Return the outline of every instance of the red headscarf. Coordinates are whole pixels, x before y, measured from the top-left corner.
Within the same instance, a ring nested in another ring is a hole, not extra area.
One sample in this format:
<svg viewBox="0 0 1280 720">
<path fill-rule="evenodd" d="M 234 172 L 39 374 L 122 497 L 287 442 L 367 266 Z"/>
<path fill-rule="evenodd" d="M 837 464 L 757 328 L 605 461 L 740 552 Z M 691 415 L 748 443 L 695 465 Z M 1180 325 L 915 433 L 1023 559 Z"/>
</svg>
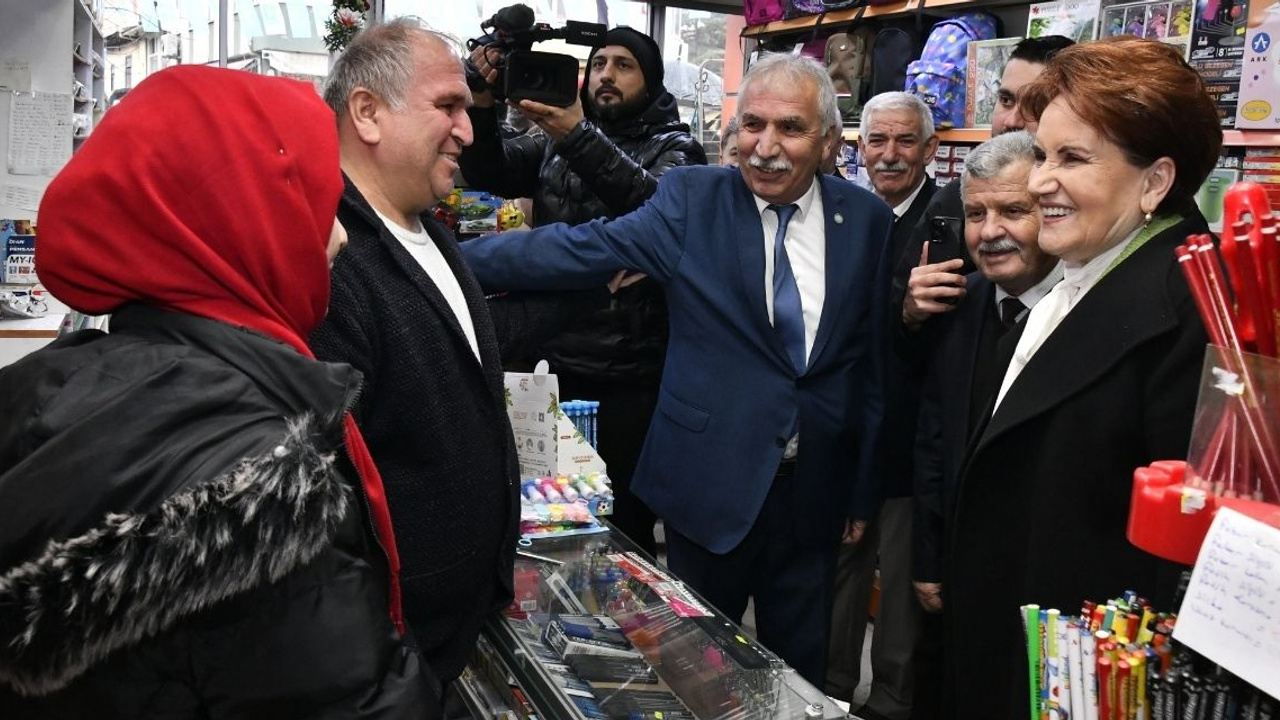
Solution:
<svg viewBox="0 0 1280 720">
<path fill-rule="evenodd" d="M 313 357 L 305 339 L 325 316 L 329 298 L 328 242 L 342 188 L 335 116 L 309 84 L 237 71 L 197 66 L 177 66 L 150 76 L 113 108 L 46 191 L 40 208 L 36 257 L 39 279 L 57 298 L 78 311 L 103 315 L 133 301 L 246 327 L 285 342 L 307 357 Z M 350 414 L 345 419 L 346 446 L 370 500 L 375 531 L 391 566 L 391 616 L 401 630 L 398 556 L 381 478 Z"/>
<path fill-rule="evenodd" d="M 60 301 L 89 314 L 106 314 L 132 300 L 247 327 L 281 340 L 310 355 L 304 340 L 325 315 L 329 290 L 326 247 L 342 188 L 334 116 L 309 84 L 201 66 L 178 66 L 150 76 L 114 107 L 46 192 L 40 211 L 36 263 L 41 281 Z"/>
</svg>

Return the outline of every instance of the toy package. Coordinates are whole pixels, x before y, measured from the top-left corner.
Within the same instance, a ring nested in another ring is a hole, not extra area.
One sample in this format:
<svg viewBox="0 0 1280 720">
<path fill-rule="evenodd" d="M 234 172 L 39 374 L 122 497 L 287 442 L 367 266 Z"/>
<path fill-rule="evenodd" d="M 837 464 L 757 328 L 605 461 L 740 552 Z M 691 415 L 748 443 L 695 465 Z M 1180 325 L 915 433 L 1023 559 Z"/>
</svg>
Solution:
<svg viewBox="0 0 1280 720">
<path fill-rule="evenodd" d="M 1217 105 L 1223 129 L 1235 128 L 1241 86 L 1241 78 L 1246 46 L 1245 41 L 1246 25 L 1249 9 L 1249 0 L 1196 0 L 1193 15 L 1191 41 L 1188 61 L 1204 80 L 1207 91 Z"/>
<path fill-rule="evenodd" d="M 1061 0 L 1053 2 L 1032 3 L 1028 11 L 1027 37 L 1034 38 L 1055 35 L 1067 37 L 1076 42 L 1086 42 L 1095 39 L 1095 27 L 1098 15 L 1098 3 L 1079 0 Z"/>
<path fill-rule="evenodd" d="M 1280 126 L 1280 75 L 1275 66 L 1280 60 L 1280 50 L 1273 46 L 1280 35 L 1280 5 L 1273 0 L 1254 0 L 1249 10 L 1245 40 L 1243 65 L 1236 119 L 1236 128 L 1274 130 Z"/>
<path fill-rule="evenodd" d="M 1142 2 L 1123 2 L 1103 5 L 1102 16 L 1098 38 L 1102 38 L 1125 35 L 1161 41 L 1178 47 L 1185 57 L 1188 53 L 1191 36 L 1193 4 L 1190 0 L 1149 0 Z"/>
<path fill-rule="evenodd" d="M 32 285 L 37 283 L 35 264 L 35 249 L 36 237 L 34 227 L 30 220 L 0 219 L 0 284 L 19 285 Z"/>
</svg>

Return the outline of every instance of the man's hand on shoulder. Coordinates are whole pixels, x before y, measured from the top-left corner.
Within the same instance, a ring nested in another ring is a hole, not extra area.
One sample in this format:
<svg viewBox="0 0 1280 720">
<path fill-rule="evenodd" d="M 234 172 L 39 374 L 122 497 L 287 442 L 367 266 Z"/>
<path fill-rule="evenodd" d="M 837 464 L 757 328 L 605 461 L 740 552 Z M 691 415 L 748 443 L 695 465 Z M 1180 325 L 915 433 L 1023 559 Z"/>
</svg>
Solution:
<svg viewBox="0 0 1280 720">
<path fill-rule="evenodd" d="M 962 259 L 954 259 L 939 263 L 929 264 L 928 259 L 929 243 L 923 245 L 919 264 L 911 270 L 902 312 L 902 321 L 908 328 L 915 329 L 931 316 L 952 311 L 966 293 L 964 276 L 957 273 L 963 266 Z"/>
<path fill-rule="evenodd" d="M 525 117 L 545 131 L 553 141 L 560 141 L 574 129 L 584 118 L 580 99 L 575 99 L 573 104 L 564 108 L 540 103 L 530 100 L 522 100 L 513 104 Z"/>
</svg>

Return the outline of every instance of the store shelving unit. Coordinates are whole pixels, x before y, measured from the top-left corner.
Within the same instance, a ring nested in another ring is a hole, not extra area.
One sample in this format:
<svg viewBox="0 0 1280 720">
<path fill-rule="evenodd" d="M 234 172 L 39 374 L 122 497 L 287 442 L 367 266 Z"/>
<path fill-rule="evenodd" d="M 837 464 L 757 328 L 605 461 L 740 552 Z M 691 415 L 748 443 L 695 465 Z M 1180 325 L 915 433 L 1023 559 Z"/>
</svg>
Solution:
<svg viewBox="0 0 1280 720">
<path fill-rule="evenodd" d="M 105 80 L 105 42 L 99 18 L 85 0 L 72 0 L 73 12 L 71 47 L 74 80 L 73 89 L 73 112 L 85 118 L 85 123 L 75 131 L 74 144 L 76 148 L 87 138 L 105 108 L 106 85 Z"/>
<path fill-rule="evenodd" d="M 881 20 L 909 17 L 918 11 L 929 14 L 949 16 L 972 10 L 997 11 L 1005 22 L 1005 36 L 1015 36 L 1021 34 L 1020 28 L 1025 26 L 1025 15 L 1020 18 L 1010 11 L 1026 8 L 1030 0 L 899 0 L 895 2 L 869 6 L 860 15 L 857 8 L 836 10 L 820 15 L 806 16 L 747 27 L 742 32 L 742 37 L 757 41 L 772 37 L 794 37 L 799 39 L 810 33 L 852 28 L 854 21 Z M 1235 147 L 1280 147 L 1280 132 L 1245 130 L 1225 130 L 1224 145 Z M 942 143 L 978 144 L 990 138 L 990 130 L 986 128 L 957 128 L 938 132 Z M 857 129 L 846 129 L 844 138 L 851 143 L 857 140 Z"/>
</svg>

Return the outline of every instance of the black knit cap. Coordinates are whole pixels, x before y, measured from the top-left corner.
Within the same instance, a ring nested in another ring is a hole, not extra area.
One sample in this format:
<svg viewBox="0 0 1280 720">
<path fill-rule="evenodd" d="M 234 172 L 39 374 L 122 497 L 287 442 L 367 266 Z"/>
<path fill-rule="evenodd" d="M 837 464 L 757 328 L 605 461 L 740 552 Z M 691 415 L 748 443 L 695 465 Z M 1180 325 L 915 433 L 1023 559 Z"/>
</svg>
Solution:
<svg viewBox="0 0 1280 720">
<path fill-rule="evenodd" d="M 660 50 L 656 42 L 649 36 L 629 27 L 619 26 L 608 31 L 601 46 L 622 46 L 629 50 L 639 65 L 645 80 L 647 95 L 651 100 L 664 92 L 664 69 Z M 588 74 L 594 57 L 600 48 L 593 48 L 587 60 Z"/>
</svg>

